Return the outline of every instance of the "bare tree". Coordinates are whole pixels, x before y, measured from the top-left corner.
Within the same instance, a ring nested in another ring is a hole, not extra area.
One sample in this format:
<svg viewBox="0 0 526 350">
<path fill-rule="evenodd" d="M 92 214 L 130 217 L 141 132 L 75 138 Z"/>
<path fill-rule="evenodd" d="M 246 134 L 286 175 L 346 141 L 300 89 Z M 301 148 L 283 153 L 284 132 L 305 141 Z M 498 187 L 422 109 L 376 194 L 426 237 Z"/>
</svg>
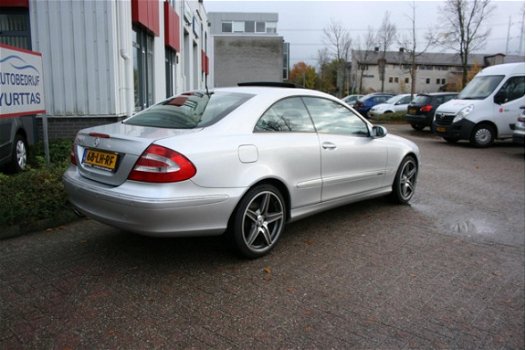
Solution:
<svg viewBox="0 0 526 350">
<path fill-rule="evenodd" d="M 390 22 L 390 12 L 386 11 L 381 25 L 377 33 L 377 41 L 380 47 L 382 54 L 379 64 L 380 75 L 381 85 L 381 91 L 384 91 L 385 74 L 386 52 L 395 41 L 396 40 L 397 32 L 396 26 Z"/>
<path fill-rule="evenodd" d="M 402 62 L 408 66 L 408 71 L 410 75 L 411 85 L 411 96 L 415 95 L 416 85 L 416 76 L 417 66 L 416 62 L 418 57 L 424 54 L 433 44 L 436 41 L 431 30 L 428 31 L 425 37 L 425 43 L 423 49 L 417 49 L 417 45 L 416 16 L 416 4 L 414 0 L 411 6 L 412 12 L 412 16 L 407 16 L 412 26 L 410 34 L 400 37 L 398 42 L 403 51 L 402 53 Z"/>
<path fill-rule="evenodd" d="M 348 62 L 351 49 L 351 43 L 352 43 L 350 35 L 347 29 L 343 27 L 341 23 L 331 20 L 330 26 L 323 28 L 323 35 L 325 43 L 329 48 L 338 64 L 337 84 L 338 90 L 337 95 L 342 98 L 343 88 L 345 85 L 345 80 L 346 76 L 345 72 L 346 68 L 346 63 Z"/>
<path fill-rule="evenodd" d="M 443 7 L 441 8 L 444 24 L 442 36 L 438 41 L 444 47 L 455 50 L 460 56 L 462 66 L 463 70 L 462 75 L 462 86 L 466 86 L 469 69 L 468 64 L 469 55 L 473 52 L 483 47 L 490 33 L 490 29 L 484 30 L 481 25 L 489 16 L 494 9 L 489 0 L 447 0 Z"/>
<path fill-rule="evenodd" d="M 353 65 L 356 65 L 357 69 L 359 72 L 359 81 L 358 92 L 363 94 L 363 78 L 366 70 L 368 66 L 367 63 L 373 52 L 374 48 L 376 44 L 376 37 L 373 28 L 369 25 L 367 32 L 360 38 L 356 39 L 356 44 L 357 50 L 354 51 L 353 60 Z"/>
</svg>

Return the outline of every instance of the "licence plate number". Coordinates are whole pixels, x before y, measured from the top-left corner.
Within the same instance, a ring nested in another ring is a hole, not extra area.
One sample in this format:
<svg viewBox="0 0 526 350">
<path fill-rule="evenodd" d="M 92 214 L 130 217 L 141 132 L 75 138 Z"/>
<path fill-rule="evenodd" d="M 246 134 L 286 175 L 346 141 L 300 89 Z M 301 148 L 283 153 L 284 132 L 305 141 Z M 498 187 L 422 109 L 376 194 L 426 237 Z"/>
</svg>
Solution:
<svg viewBox="0 0 526 350">
<path fill-rule="evenodd" d="M 417 113 L 417 109 L 415 108 L 410 108 L 408 111 L 409 114 L 415 114 Z"/>
<path fill-rule="evenodd" d="M 96 168 L 108 171 L 114 171 L 116 167 L 118 157 L 118 153 L 114 153 L 88 149 L 85 154 L 84 158 L 83 163 Z"/>
<path fill-rule="evenodd" d="M 436 127 L 436 131 L 439 132 L 446 132 L 446 128 L 444 127 Z"/>
</svg>

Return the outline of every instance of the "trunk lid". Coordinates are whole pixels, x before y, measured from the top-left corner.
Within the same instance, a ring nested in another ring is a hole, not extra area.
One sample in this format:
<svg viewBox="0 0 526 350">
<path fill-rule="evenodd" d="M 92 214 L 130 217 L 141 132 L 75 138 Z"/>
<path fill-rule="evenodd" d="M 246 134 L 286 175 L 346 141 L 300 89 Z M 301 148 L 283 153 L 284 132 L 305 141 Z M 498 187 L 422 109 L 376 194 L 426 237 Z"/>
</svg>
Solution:
<svg viewBox="0 0 526 350">
<path fill-rule="evenodd" d="M 163 139 L 175 137 L 180 135 L 199 132 L 203 129 L 176 129 L 148 127 L 124 124 L 120 122 L 112 124 L 83 129 L 77 135 L 74 147 L 74 151 L 79 171 L 83 177 L 109 185 L 117 186 L 126 181 L 136 162 L 149 145 Z"/>
</svg>

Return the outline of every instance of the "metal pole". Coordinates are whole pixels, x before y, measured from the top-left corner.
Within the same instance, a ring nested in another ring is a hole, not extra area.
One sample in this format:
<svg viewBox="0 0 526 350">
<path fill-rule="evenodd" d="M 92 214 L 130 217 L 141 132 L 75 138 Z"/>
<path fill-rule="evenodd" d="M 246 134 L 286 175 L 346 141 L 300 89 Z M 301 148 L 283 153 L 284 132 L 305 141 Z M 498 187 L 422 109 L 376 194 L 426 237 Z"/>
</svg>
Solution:
<svg viewBox="0 0 526 350">
<path fill-rule="evenodd" d="M 43 136 L 44 148 L 46 164 L 49 165 L 50 163 L 50 155 L 49 146 L 48 127 L 48 120 L 47 115 L 43 115 L 42 119 L 43 123 Z"/>
</svg>

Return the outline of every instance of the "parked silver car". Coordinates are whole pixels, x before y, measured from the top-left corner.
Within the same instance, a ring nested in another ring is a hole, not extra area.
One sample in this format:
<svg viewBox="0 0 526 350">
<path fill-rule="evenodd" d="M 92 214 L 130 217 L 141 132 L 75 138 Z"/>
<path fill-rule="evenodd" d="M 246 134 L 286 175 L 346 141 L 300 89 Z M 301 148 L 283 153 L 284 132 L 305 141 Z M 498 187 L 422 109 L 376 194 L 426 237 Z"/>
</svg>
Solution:
<svg viewBox="0 0 526 350">
<path fill-rule="evenodd" d="M 186 236 L 230 234 L 238 250 L 247 257 L 258 257 L 267 253 L 275 246 L 287 223 L 321 211 L 368 198 L 391 194 L 397 202 L 407 203 L 414 195 L 419 163 L 419 150 L 415 144 L 405 139 L 388 134 L 382 126 L 374 126 L 336 98 L 318 91 L 290 88 L 250 87 L 218 88 L 212 92 L 189 92 L 166 100 L 121 122 L 82 130 L 76 137 L 71 156 L 72 163 L 63 178 L 70 201 L 78 210 L 92 218 L 127 231 L 153 236 Z"/>
</svg>

